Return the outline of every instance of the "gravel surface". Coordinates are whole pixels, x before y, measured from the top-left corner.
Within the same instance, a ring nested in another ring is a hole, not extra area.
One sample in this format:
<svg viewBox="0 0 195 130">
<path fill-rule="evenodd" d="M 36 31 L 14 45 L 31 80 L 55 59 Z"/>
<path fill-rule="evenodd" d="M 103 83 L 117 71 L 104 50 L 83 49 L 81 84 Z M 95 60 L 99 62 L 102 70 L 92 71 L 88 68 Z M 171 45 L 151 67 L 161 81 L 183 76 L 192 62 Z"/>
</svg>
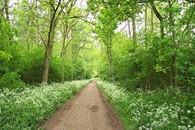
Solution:
<svg viewBox="0 0 195 130">
<path fill-rule="evenodd" d="M 54 113 L 54 114 L 50 119 L 46 120 L 42 126 L 45 126 L 46 130 L 124 130 L 124 129 L 114 112 L 109 104 L 104 100 L 102 95 L 100 91 L 98 89 L 95 81 L 93 81 L 78 94 L 61 107 L 58 111 Z"/>
</svg>

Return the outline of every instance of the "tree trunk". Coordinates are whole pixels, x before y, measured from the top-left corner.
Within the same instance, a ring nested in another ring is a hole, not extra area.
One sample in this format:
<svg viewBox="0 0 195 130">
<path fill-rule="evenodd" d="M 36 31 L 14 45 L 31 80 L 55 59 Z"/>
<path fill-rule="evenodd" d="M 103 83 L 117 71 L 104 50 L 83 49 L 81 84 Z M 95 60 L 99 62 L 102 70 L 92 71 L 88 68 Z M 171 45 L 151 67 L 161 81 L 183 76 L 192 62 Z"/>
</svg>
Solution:
<svg viewBox="0 0 195 130">
<path fill-rule="evenodd" d="M 72 43 L 71 48 L 71 67 L 72 65 L 71 72 L 71 80 L 75 79 L 74 78 L 74 69 L 75 71 L 74 66 L 74 60 L 73 62 L 74 58 L 74 50 L 73 49 L 74 47 Z"/>
<path fill-rule="evenodd" d="M 53 27 L 51 24 L 50 29 L 48 36 L 48 40 L 47 43 L 45 47 L 45 51 L 44 64 L 42 79 L 42 83 L 46 83 L 47 85 L 48 79 L 49 69 L 50 59 L 52 51 L 54 40 L 54 36 L 56 25 L 58 23 L 54 23 Z"/>
<path fill-rule="evenodd" d="M 136 28 L 136 18 L 135 13 L 133 13 L 132 20 L 133 34 L 133 45 L 136 46 L 137 45 L 137 41 Z"/>
<path fill-rule="evenodd" d="M 64 72 L 65 68 L 65 52 L 64 48 L 66 40 L 65 41 L 65 37 L 64 35 L 62 46 L 61 58 L 62 60 L 62 82 L 66 81 L 65 80 Z"/>
<path fill-rule="evenodd" d="M 169 30 L 171 34 L 171 36 L 173 47 L 174 52 L 172 56 L 172 64 L 171 66 L 173 75 L 174 87 L 176 88 L 178 87 L 178 83 L 177 79 L 178 73 L 176 66 L 175 67 L 177 58 L 176 49 L 177 47 L 175 39 L 176 39 L 174 25 L 174 21 L 172 9 L 172 4 L 174 3 L 171 3 L 171 0 L 168 0 L 169 8 Z"/>
<path fill-rule="evenodd" d="M 66 81 L 65 80 L 64 78 L 65 78 L 64 74 L 65 66 L 65 51 L 66 51 L 65 47 L 67 36 L 67 27 L 68 29 L 67 24 L 67 22 L 65 23 L 66 25 L 64 25 L 65 27 L 64 28 L 63 35 L 63 39 L 61 52 L 62 66 L 62 82 Z"/>
<path fill-rule="evenodd" d="M 130 24 L 130 20 L 127 20 L 128 29 L 128 33 L 129 39 L 131 36 L 131 29 Z"/>
<path fill-rule="evenodd" d="M 162 18 L 160 21 L 160 26 L 161 38 L 164 38 L 165 34 L 164 33 L 164 20 Z"/>
<path fill-rule="evenodd" d="M 107 53 L 109 65 L 109 74 L 112 80 L 114 80 L 113 75 L 112 62 L 112 57 L 111 46 L 111 41 L 109 41 L 110 44 L 108 45 L 107 46 Z"/>
<path fill-rule="evenodd" d="M 47 84 L 48 80 L 49 70 L 50 61 L 50 57 L 52 52 L 52 49 L 54 41 L 55 30 L 57 25 L 58 19 L 58 18 L 61 14 L 63 10 L 62 8 L 58 14 L 57 13 L 57 12 L 61 4 L 61 0 L 59 0 L 57 6 L 54 8 L 53 8 L 55 4 L 55 0 L 50 0 L 50 4 L 51 4 L 49 16 L 50 21 L 49 28 L 48 37 L 47 44 L 45 46 L 45 51 L 44 64 L 43 68 L 42 81 L 40 82 Z"/>
<path fill-rule="evenodd" d="M 153 10 L 151 8 L 151 33 L 153 33 L 154 29 L 154 21 L 153 18 L 154 20 Z"/>
<path fill-rule="evenodd" d="M 147 32 L 147 3 L 145 6 L 145 32 Z"/>
<path fill-rule="evenodd" d="M 147 49 L 148 45 L 148 41 L 147 28 L 147 17 L 148 19 L 147 14 L 147 4 L 146 2 L 145 9 L 145 44 Z"/>
<path fill-rule="evenodd" d="M 4 5 L 6 17 L 7 21 L 9 21 L 9 0 L 4 0 Z"/>
<path fill-rule="evenodd" d="M 44 63 L 43 72 L 42 77 L 42 81 L 40 82 L 47 84 L 48 80 L 49 71 L 50 59 L 52 48 L 51 46 L 47 45 L 45 50 Z"/>
</svg>

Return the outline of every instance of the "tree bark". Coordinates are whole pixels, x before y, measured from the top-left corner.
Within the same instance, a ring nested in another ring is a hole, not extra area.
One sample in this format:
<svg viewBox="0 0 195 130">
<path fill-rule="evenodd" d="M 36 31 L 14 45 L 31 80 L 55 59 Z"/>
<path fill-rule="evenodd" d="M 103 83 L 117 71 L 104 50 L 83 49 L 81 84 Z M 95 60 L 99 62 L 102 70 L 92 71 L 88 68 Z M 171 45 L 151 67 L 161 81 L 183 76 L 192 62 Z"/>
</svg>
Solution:
<svg viewBox="0 0 195 130">
<path fill-rule="evenodd" d="M 136 46 L 137 45 L 137 41 L 136 28 L 136 19 L 135 12 L 134 12 L 132 17 L 132 21 L 133 33 L 133 45 Z"/>
<path fill-rule="evenodd" d="M 48 80 L 49 71 L 50 59 L 51 55 L 52 47 L 51 47 L 48 45 L 45 50 L 44 63 L 43 73 L 42 77 L 42 81 L 40 82 L 47 84 Z"/>
</svg>

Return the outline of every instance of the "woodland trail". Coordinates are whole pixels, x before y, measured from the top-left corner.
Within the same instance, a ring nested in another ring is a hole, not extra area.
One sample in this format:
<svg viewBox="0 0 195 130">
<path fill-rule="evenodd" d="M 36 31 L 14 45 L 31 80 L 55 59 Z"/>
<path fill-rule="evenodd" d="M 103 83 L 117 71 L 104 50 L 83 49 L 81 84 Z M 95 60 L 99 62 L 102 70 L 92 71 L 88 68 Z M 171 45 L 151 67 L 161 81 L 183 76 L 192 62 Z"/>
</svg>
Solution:
<svg viewBox="0 0 195 130">
<path fill-rule="evenodd" d="M 109 104 L 107 104 L 103 97 L 101 93 L 98 89 L 95 81 L 93 81 L 78 94 L 72 99 L 70 100 L 61 107 L 50 119 L 46 120 L 44 124 L 42 125 L 46 127 L 46 130 L 124 130 L 124 129 L 114 112 Z"/>
</svg>

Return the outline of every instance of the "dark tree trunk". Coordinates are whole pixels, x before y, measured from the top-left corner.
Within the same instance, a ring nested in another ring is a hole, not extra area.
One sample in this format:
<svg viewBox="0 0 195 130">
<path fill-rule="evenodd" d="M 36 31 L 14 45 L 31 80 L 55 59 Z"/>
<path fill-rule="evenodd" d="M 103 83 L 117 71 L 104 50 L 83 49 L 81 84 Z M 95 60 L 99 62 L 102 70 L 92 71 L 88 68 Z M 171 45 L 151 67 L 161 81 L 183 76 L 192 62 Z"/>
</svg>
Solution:
<svg viewBox="0 0 195 130">
<path fill-rule="evenodd" d="M 137 41 L 136 28 L 136 18 L 135 13 L 133 13 L 132 20 L 133 34 L 133 45 L 136 46 L 137 45 Z"/>
</svg>

